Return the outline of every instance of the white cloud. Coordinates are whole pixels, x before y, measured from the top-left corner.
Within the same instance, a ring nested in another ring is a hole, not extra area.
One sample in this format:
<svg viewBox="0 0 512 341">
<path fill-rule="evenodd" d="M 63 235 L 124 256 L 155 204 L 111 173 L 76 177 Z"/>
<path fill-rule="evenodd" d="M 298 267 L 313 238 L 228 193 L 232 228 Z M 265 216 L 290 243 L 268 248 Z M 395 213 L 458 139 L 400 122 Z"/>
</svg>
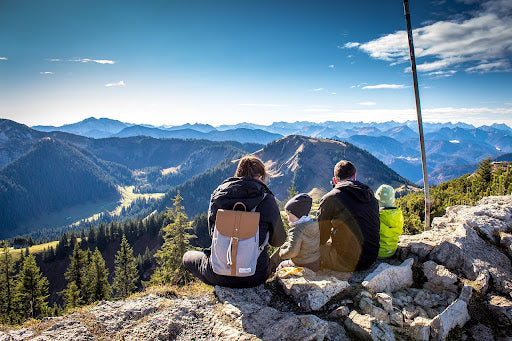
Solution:
<svg viewBox="0 0 512 341">
<path fill-rule="evenodd" d="M 427 75 L 432 77 L 433 78 L 444 78 L 453 76 L 457 71 L 453 70 L 448 70 L 444 71 L 434 71 L 427 74 Z"/>
<path fill-rule="evenodd" d="M 360 88 L 365 85 L 369 83 L 364 82 L 356 85 L 349 86 L 351 87 L 349 88 Z"/>
<path fill-rule="evenodd" d="M 329 68 L 334 69 L 335 67 L 336 66 L 332 64 L 328 66 Z"/>
<path fill-rule="evenodd" d="M 53 58 L 51 59 L 45 59 L 48 61 L 54 62 L 58 62 L 62 60 L 57 58 Z"/>
<path fill-rule="evenodd" d="M 458 144 L 461 142 L 458 140 L 450 140 L 449 142 L 453 144 Z"/>
<path fill-rule="evenodd" d="M 342 47 L 349 48 L 359 47 L 361 44 L 357 42 L 349 42 L 347 43 Z"/>
<path fill-rule="evenodd" d="M 469 73 L 484 73 L 495 72 L 510 71 L 510 64 L 507 60 L 503 60 L 499 61 L 490 63 L 482 63 L 476 66 L 468 68 L 465 71 Z"/>
<path fill-rule="evenodd" d="M 104 85 L 107 87 L 112 87 L 121 86 L 125 86 L 125 83 L 122 79 L 121 81 L 114 83 L 108 83 Z"/>
<path fill-rule="evenodd" d="M 374 102 L 361 102 L 357 104 L 360 104 L 358 105 L 367 106 L 374 106 L 377 104 Z"/>
<path fill-rule="evenodd" d="M 0 57 L 0 60 L 8 60 L 8 58 L 6 57 Z"/>
<path fill-rule="evenodd" d="M 53 73 L 55 72 L 46 71 L 44 72 L 40 72 L 40 74 L 47 75 L 55 74 Z"/>
<path fill-rule="evenodd" d="M 492 0 L 481 3 L 481 9 L 472 18 L 455 21 L 439 21 L 413 30 L 416 57 L 418 64 L 418 71 L 423 72 L 444 71 L 448 68 L 460 67 L 469 72 L 483 72 L 512 71 L 510 67 L 504 61 L 512 52 L 512 0 Z M 365 52 L 374 58 L 387 61 L 394 65 L 408 61 L 408 44 L 406 31 L 399 31 L 365 43 L 346 43 L 345 48 L 357 48 Z"/>
<path fill-rule="evenodd" d="M 319 91 L 323 91 L 325 89 L 323 88 L 316 88 L 314 89 L 311 90 L 317 92 Z"/>
<path fill-rule="evenodd" d="M 336 92 L 331 92 L 331 95 L 336 95 Z"/>
<path fill-rule="evenodd" d="M 400 89 L 407 88 L 405 85 L 401 84 L 379 84 L 375 85 L 370 85 L 364 86 L 361 88 L 365 90 L 372 89 Z"/>
<path fill-rule="evenodd" d="M 117 61 L 109 60 L 105 60 L 97 59 L 99 60 L 85 58 L 81 58 L 79 59 L 70 59 L 69 61 L 85 63 L 94 62 L 92 63 L 105 64 L 115 64 L 116 62 Z"/>
<path fill-rule="evenodd" d="M 270 108 L 277 107 L 281 107 L 283 106 L 278 104 L 260 103 L 245 103 L 243 104 L 239 104 L 240 106 L 255 107 L 263 107 Z"/>
</svg>

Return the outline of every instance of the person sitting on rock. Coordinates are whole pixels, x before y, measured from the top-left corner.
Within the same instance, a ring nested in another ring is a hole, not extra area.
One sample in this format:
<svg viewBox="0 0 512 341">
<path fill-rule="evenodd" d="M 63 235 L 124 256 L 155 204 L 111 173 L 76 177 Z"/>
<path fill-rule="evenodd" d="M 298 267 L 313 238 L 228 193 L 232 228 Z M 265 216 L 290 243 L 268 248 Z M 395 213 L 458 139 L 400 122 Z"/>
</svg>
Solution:
<svg viewBox="0 0 512 341">
<path fill-rule="evenodd" d="M 321 199 L 317 215 L 320 231 L 320 241 L 321 267 L 343 272 L 368 269 L 377 258 L 379 249 L 380 229 L 379 210 L 378 203 L 370 187 L 356 180 L 356 168 L 350 161 L 342 160 L 335 165 L 333 182 L 335 187 Z"/>
<path fill-rule="evenodd" d="M 288 241 L 275 251 L 271 258 L 271 263 L 275 265 L 279 264 L 276 269 L 278 270 L 284 267 L 292 267 L 299 266 L 306 267 L 314 271 L 318 271 L 320 263 L 319 243 L 320 239 L 319 229 L 317 221 L 309 215 L 312 204 L 312 199 L 307 193 L 302 193 L 295 196 L 288 201 L 285 206 L 285 211 L 287 215 L 290 227 L 288 234 Z"/>
<path fill-rule="evenodd" d="M 395 202 L 395 193 L 393 188 L 389 185 L 383 184 L 376 191 L 375 196 L 378 201 L 380 209 L 380 245 L 378 257 L 385 258 L 393 256 L 396 251 L 399 238 L 403 231 L 404 219 L 401 209 L 394 206 Z"/>
<path fill-rule="evenodd" d="M 206 284 L 237 288 L 254 287 L 265 282 L 268 277 L 269 261 L 267 241 L 270 245 L 279 247 L 286 241 L 286 235 L 278 206 L 274 196 L 265 183 L 267 175 L 263 162 L 255 156 L 245 156 L 240 160 L 234 177 L 228 178 L 214 190 L 211 196 L 208 214 L 208 225 L 210 236 L 213 237 L 218 209 L 233 210 L 235 204 L 241 203 L 248 211 L 259 212 L 259 246 L 263 248 L 257 259 L 254 275 L 243 277 L 217 274 L 212 264 L 212 252 L 210 248 L 203 251 L 187 251 L 184 255 L 182 260 L 184 267 Z"/>
</svg>

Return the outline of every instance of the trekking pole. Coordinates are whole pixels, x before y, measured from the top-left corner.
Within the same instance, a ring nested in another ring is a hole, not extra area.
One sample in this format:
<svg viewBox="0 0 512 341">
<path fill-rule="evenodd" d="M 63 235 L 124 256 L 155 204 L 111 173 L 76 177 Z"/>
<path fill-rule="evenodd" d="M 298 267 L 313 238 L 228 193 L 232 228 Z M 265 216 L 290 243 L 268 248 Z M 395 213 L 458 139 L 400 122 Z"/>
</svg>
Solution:
<svg viewBox="0 0 512 341">
<path fill-rule="evenodd" d="M 425 198 L 425 230 L 430 230 L 430 199 L 429 190 L 427 169 L 425 147 L 423 131 L 423 127 L 419 92 L 415 57 L 411 24 L 408 0 L 403 0 L 405 18 L 406 20 L 410 55 L 411 67 L 414 89 L 417 118 L 419 136 L 421 153 L 423 177 Z"/>
</svg>

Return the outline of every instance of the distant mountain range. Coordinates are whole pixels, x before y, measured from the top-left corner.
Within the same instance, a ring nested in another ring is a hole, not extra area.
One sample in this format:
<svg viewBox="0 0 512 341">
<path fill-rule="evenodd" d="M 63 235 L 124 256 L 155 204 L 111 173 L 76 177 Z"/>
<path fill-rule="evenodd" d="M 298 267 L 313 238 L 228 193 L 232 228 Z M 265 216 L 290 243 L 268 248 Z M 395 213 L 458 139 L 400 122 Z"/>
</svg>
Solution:
<svg viewBox="0 0 512 341">
<path fill-rule="evenodd" d="M 216 127 L 205 124 L 188 124 L 177 126 L 166 126 L 134 125 L 113 120 L 89 118 L 81 122 L 60 127 L 38 126 L 33 129 L 79 133 L 92 137 L 118 136 L 125 137 L 140 135 L 162 138 L 205 139 L 215 141 L 230 140 L 265 144 L 278 139 L 283 136 L 295 134 L 321 138 L 332 138 L 351 143 L 370 152 L 401 175 L 418 184 L 422 181 L 422 174 L 416 121 L 409 121 L 402 123 L 392 121 L 380 123 L 352 122 L 337 122 L 329 121 L 322 123 L 306 122 L 275 122 L 269 125 L 254 124 L 245 122 L 234 125 L 223 125 Z M 433 175 L 431 179 L 433 184 L 449 176 L 442 174 L 443 170 L 456 169 L 462 171 L 482 159 L 488 157 L 495 158 L 502 154 L 512 152 L 512 129 L 505 124 L 477 127 L 463 123 L 432 123 L 424 122 L 428 168 Z"/>
</svg>

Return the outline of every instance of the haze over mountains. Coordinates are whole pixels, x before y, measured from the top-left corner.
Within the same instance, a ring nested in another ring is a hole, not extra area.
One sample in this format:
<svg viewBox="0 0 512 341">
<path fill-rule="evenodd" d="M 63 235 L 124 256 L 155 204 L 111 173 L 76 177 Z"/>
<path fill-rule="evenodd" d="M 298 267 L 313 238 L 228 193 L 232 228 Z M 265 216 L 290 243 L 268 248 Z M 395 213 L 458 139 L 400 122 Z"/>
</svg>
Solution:
<svg viewBox="0 0 512 341">
<path fill-rule="evenodd" d="M 44 126 L 35 126 L 34 129 L 45 131 L 59 131 L 85 135 L 91 137 L 127 136 L 145 135 L 159 138 L 172 137 L 188 139 L 229 140 L 266 144 L 283 136 L 295 134 L 313 137 L 330 138 L 349 142 L 371 153 L 399 174 L 413 182 L 421 184 L 422 178 L 420 155 L 417 134 L 417 124 L 414 120 L 401 123 L 392 121 L 381 123 L 349 122 L 336 122 L 330 121 L 322 123 L 304 122 L 275 122 L 270 125 L 261 125 L 243 122 L 235 125 L 223 125 L 216 127 L 205 124 L 188 124 L 177 126 L 167 126 L 135 125 L 114 120 L 89 118 L 80 122 L 59 127 Z M 456 177 L 476 168 L 477 161 L 489 157 L 494 158 L 506 153 L 512 152 L 512 129 L 504 124 L 477 127 L 463 123 L 432 123 L 424 122 L 428 166 L 430 181 L 434 184 Z"/>
</svg>

